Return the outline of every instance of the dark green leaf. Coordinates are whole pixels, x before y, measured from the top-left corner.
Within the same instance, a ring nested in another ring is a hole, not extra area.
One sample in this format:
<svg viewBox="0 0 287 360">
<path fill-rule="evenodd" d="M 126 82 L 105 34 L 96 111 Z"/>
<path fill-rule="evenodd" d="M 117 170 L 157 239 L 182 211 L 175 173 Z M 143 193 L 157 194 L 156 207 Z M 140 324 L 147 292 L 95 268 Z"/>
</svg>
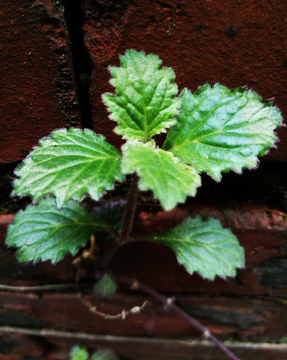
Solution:
<svg viewBox="0 0 287 360">
<path fill-rule="evenodd" d="M 109 225 L 88 212 L 76 202 L 71 201 L 60 210 L 56 209 L 54 199 L 48 197 L 37 205 L 30 205 L 23 211 L 17 213 L 14 220 L 14 224 L 9 226 L 6 241 L 8 245 L 18 248 L 17 255 L 19 261 L 28 261 L 51 260 L 53 264 L 63 258 L 63 256 L 69 253 L 75 255 L 81 246 L 85 246 L 91 234 L 101 230 L 108 230 Z"/>
<path fill-rule="evenodd" d="M 243 88 L 237 89 L 233 92 L 224 86 L 217 84 L 212 88 L 208 85 L 199 88 L 194 95 L 185 88 L 181 94 L 182 102 L 181 112 L 177 117 L 178 122 L 169 131 L 163 148 L 171 152 L 188 164 L 192 164 L 198 172 L 206 172 L 216 180 L 219 181 L 221 177 L 221 172 L 232 169 L 236 172 L 240 173 L 243 167 L 252 168 L 256 167 L 258 161 L 257 156 L 265 154 L 270 147 L 274 146 L 276 139 L 274 131 L 282 122 L 280 111 L 269 102 L 264 102 L 257 93 Z"/>
<path fill-rule="evenodd" d="M 127 50 L 125 55 L 121 57 L 121 67 L 110 67 L 110 71 L 113 77 L 111 83 L 116 89 L 116 94 L 103 94 L 103 100 L 111 114 L 109 117 L 119 123 L 115 130 L 116 133 L 122 135 L 124 139 L 137 139 L 146 142 L 154 135 L 162 132 L 166 132 L 166 129 L 175 123 L 174 115 L 177 114 L 180 104 L 180 99 L 175 97 L 177 90 L 177 85 L 173 83 L 175 76 L 171 68 L 160 68 L 162 63 L 158 56 L 151 54 L 146 56 L 144 52 L 137 52 L 133 50 Z"/>
<path fill-rule="evenodd" d="M 124 212 L 125 211 L 126 201 L 122 199 L 118 199 L 120 200 L 104 200 L 100 201 L 97 205 L 92 208 L 91 212 L 99 218 L 101 219 L 107 223 L 114 229 L 118 232 L 120 232 L 122 224 Z"/>
<path fill-rule="evenodd" d="M 98 200 L 106 189 L 113 189 L 115 179 L 121 181 L 123 177 L 120 171 L 121 156 L 120 152 L 107 142 L 102 135 L 97 135 L 92 131 L 88 129 L 83 130 L 73 128 L 69 130 L 63 129 L 53 131 L 49 137 L 45 138 L 40 141 L 40 146 L 34 148 L 30 155 L 16 171 L 16 175 L 20 178 L 15 181 L 13 194 L 22 196 L 27 195 L 33 196 L 35 203 L 48 194 L 53 194 L 56 198 L 57 206 L 60 208 L 71 199 L 79 201 L 88 193 L 93 199 Z"/>
<path fill-rule="evenodd" d="M 144 240 L 155 241 L 168 246 L 173 249 L 176 254 L 179 263 L 185 266 L 186 270 L 191 274 L 196 271 L 205 278 L 212 280 L 217 275 L 223 278 L 227 276 L 235 277 L 236 273 L 236 268 L 240 268 L 244 267 L 244 249 L 240 246 L 236 237 L 232 234 L 230 230 L 222 228 L 220 221 L 212 218 L 203 221 L 198 217 L 185 219 L 181 224 L 169 231 L 150 236 Z"/>
</svg>

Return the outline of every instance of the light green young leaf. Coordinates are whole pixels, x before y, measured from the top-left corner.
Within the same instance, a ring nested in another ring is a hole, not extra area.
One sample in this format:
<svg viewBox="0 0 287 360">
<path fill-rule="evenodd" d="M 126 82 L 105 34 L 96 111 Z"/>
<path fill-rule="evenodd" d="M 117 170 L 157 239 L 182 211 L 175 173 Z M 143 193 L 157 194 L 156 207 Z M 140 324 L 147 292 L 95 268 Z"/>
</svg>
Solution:
<svg viewBox="0 0 287 360">
<path fill-rule="evenodd" d="M 107 93 L 103 95 L 103 100 L 111 114 L 110 118 L 119 123 L 114 131 L 118 134 L 122 135 L 124 139 L 137 139 L 146 142 L 154 135 L 163 132 L 177 121 L 173 118 L 178 112 L 180 104 L 180 99 L 175 97 L 177 90 L 177 85 L 173 83 L 175 76 L 171 68 L 160 68 L 162 64 L 161 60 L 156 55 L 150 54 L 146 56 L 144 52 L 137 52 L 134 50 L 127 50 L 124 56 L 121 56 L 121 67 L 109 67 L 112 77 L 111 83 L 116 89 L 116 94 L 111 94 Z"/>
<path fill-rule="evenodd" d="M 175 207 L 177 203 L 184 202 L 187 196 L 194 196 L 197 188 L 201 183 L 200 177 L 194 169 L 183 164 L 170 153 L 160 149 L 155 149 L 153 140 L 150 143 L 144 144 L 138 141 L 131 141 L 123 146 L 122 173 L 127 174 L 137 172 L 140 177 L 139 186 L 140 190 L 152 190 L 161 203 L 165 210 L 169 210 Z"/>
<path fill-rule="evenodd" d="M 35 262 L 49 260 L 54 263 L 60 260 L 68 253 L 75 255 L 81 246 L 85 246 L 91 234 L 97 231 L 105 230 L 109 230 L 109 225 L 87 211 L 76 202 L 71 201 L 60 210 L 56 209 L 54 199 L 49 198 L 42 200 L 39 205 L 30 205 L 23 211 L 17 213 L 14 220 L 14 224 L 9 226 L 6 241 L 8 245 L 18 248 L 17 255 L 18 260 L 26 262 L 31 261 Z"/>
<path fill-rule="evenodd" d="M 217 83 L 213 88 L 208 85 L 202 86 L 193 94 L 185 88 L 181 94 L 182 102 L 181 112 L 177 117 L 178 122 L 169 131 L 163 148 L 171 152 L 188 164 L 192 164 L 198 172 L 206 172 L 216 180 L 219 181 L 221 177 L 221 172 L 231 170 L 241 173 L 243 167 L 252 168 L 256 167 L 258 161 L 257 157 L 266 153 L 276 140 L 274 129 L 281 125 L 282 119 L 280 112 L 276 107 L 272 106 L 272 102 L 264 102 L 257 93 L 243 88 L 236 89 L 234 92 Z"/>
<path fill-rule="evenodd" d="M 40 140 L 40 146 L 34 148 L 34 149 L 20 167 L 17 168 L 15 173 L 19 177 L 14 183 L 14 190 L 12 194 L 21 196 L 28 195 L 33 196 L 35 203 L 48 194 L 53 194 L 56 198 L 57 206 L 60 208 L 71 199 L 79 201 L 88 193 L 93 199 L 98 200 L 106 189 L 112 189 L 115 180 L 122 181 L 123 177 L 120 171 L 121 153 L 107 142 L 102 135 L 97 135 L 92 131 L 88 129 L 83 130 L 72 128 L 70 130 L 62 129 L 53 131 L 50 136 Z"/>
<path fill-rule="evenodd" d="M 70 354 L 70 360 L 88 360 L 89 356 L 88 352 L 87 351 L 84 347 L 76 346 L 74 346 L 71 351 Z"/>
<path fill-rule="evenodd" d="M 236 237 L 232 234 L 230 230 L 222 228 L 220 221 L 212 218 L 202 222 L 201 217 L 197 216 L 194 218 L 187 218 L 178 226 L 168 231 L 150 236 L 144 239 L 157 242 L 168 246 L 173 249 L 176 254 L 178 262 L 185 266 L 186 270 L 191 274 L 196 271 L 205 278 L 213 280 L 217 275 L 223 278 L 227 276 L 235 277 L 236 273 L 236 268 L 240 268 L 244 267 L 244 249 L 240 246 Z"/>
<path fill-rule="evenodd" d="M 103 297 L 107 297 L 115 294 L 117 289 L 117 284 L 113 279 L 108 273 L 105 273 L 97 282 L 94 287 L 94 293 Z"/>
</svg>

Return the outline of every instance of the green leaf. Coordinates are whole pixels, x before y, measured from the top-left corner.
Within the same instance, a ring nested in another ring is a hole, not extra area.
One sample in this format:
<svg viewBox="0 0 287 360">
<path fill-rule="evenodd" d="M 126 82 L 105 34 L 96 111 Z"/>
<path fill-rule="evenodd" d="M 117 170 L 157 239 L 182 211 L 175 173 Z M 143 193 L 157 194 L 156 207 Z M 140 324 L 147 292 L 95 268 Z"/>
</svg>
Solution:
<svg viewBox="0 0 287 360">
<path fill-rule="evenodd" d="M 88 360 L 89 356 L 88 352 L 87 351 L 84 347 L 76 346 L 74 346 L 71 351 L 70 354 L 70 360 Z"/>
<path fill-rule="evenodd" d="M 185 88 L 181 94 L 182 102 L 181 112 L 177 117 L 178 123 L 169 130 L 163 149 L 168 150 L 188 164 L 192 164 L 198 172 L 206 172 L 216 180 L 219 181 L 221 177 L 221 172 L 231 170 L 241 173 L 243 167 L 252 168 L 256 167 L 258 161 L 257 156 L 265 154 L 276 141 L 276 137 L 273 131 L 281 124 L 282 118 L 279 110 L 270 102 L 263 102 L 258 94 L 245 88 L 238 88 L 234 92 L 217 83 L 213 88 L 208 85 L 202 86 L 193 94 Z"/>
<path fill-rule="evenodd" d="M 13 225 L 9 226 L 6 241 L 8 245 L 18 248 L 17 257 L 19 261 L 31 261 L 35 262 L 40 260 L 44 261 L 50 259 L 54 263 L 63 258 L 63 256 L 69 253 L 75 255 L 81 246 L 85 246 L 91 234 L 100 230 L 108 230 L 109 225 L 88 212 L 76 202 L 71 201 L 60 210 L 56 208 L 53 198 L 46 198 L 38 205 L 30 205 L 23 211 L 18 212 L 15 217 Z"/>
<path fill-rule="evenodd" d="M 244 249 L 240 246 L 236 237 L 232 234 L 230 230 L 222 228 L 220 221 L 212 218 L 202 222 L 201 217 L 197 216 L 194 218 L 187 218 L 178 226 L 168 231 L 150 236 L 144 239 L 157 242 L 168 246 L 173 249 L 176 254 L 178 262 L 183 265 L 190 274 L 197 272 L 205 278 L 212 280 L 218 275 L 223 278 L 230 276 L 234 277 L 236 274 L 236 268 L 240 268 L 244 267 Z"/>
<path fill-rule="evenodd" d="M 102 297 L 107 297 L 115 294 L 117 289 L 117 284 L 113 279 L 108 273 L 105 273 L 97 282 L 94 287 L 94 293 L 101 296 Z"/>
<path fill-rule="evenodd" d="M 201 185 L 200 177 L 194 169 L 183 164 L 170 153 L 160 149 L 155 149 L 153 140 L 150 143 L 144 144 L 138 141 L 131 141 L 123 146 L 122 172 L 126 174 L 132 173 L 136 171 L 140 177 L 139 186 L 140 190 L 152 190 L 161 203 L 165 210 L 169 210 L 173 208 L 180 202 L 184 202 L 187 196 L 194 196 L 196 192 L 196 188 Z"/>
<path fill-rule="evenodd" d="M 53 194 L 56 198 L 57 206 L 60 208 L 71 199 L 79 201 L 88 193 L 93 199 L 98 200 L 106 189 L 112 189 L 115 180 L 122 181 L 123 177 L 120 171 L 121 153 L 107 142 L 102 135 L 97 135 L 92 131 L 88 129 L 83 131 L 72 127 L 70 130 L 62 129 L 53 131 L 50 136 L 42 139 L 39 146 L 34 149 L 20 167 L 16 169 L 16 175 L 20 178 L 15 181 L 13 194 L 22 196 L 27 195 L 33 196 L 35 203 L 48 194 Z"/>
<path fill-rule="evenodd" d="M 137 52 L 133 50 L 127 50 L 124 56 L 121 56 L 121 67 L 110 67 L 109 69 L 113 78 L 110 82 L 116 89 L 116 94 L 103 94 L 103 100 L 111 114 L 110 118 L 119 123 L 114 131 L 118 134 L 122 135 L 124 139 L 138 139 L 147 142 L 153 135 L 167 131 L 165 130 L 177 121 L 173 118 L 178 112 L 180 104 L 180 99 L 175 97 L 177 90 L 177 85 L 173 83 L 175 76 L 171 68 L 160 68 L 162 63 L 158 56 L 151 54 L 146 56 L 144 52 Z"/>
<path fill-rule="evenodd" d="M 112 351 L 108 349 L 99 349 L 92 355 L 91 360 L 118 360 L 118 358 L 113 351 Z"/>
</svg>

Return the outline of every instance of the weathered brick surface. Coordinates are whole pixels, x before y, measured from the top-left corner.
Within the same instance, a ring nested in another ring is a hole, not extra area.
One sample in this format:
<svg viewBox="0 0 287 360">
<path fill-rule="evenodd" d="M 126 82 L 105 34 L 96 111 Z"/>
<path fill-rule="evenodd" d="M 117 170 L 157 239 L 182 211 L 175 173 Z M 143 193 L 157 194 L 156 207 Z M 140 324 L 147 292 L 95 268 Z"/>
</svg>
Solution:
<svg viewBox="0 0 287 360">
<path fill-rule="evenodd" d="M 7 163 L 16 161 L 26 156 L 33 146 L 38 144 L 40 138 L 49 134 L 52 129 L 80 125 L 77 103 L 74 88 L 68 38 L 63 17 L 63 12 L 60 7 L 56 8 L 53 0 L 33 1 L 12 0 L 14 1 L 0 1 L 0 27 L 1 31 L 0 48 L 0 61 L 1 65 L 0 88 L 1 95 L 0 100 L 0 140 L 1 146 L 0 163 Z"/>
<path fill-rule="evenodd" d="M 85 0 L 83 7 L 85 40 L 91 57 L 93 68 L 91 94 L 95 131 L 106 135 L 108 140 L 119 147 L 122 138 L 110 132 L 116 125 L 107 119 L 108 114 L 101 100 L 101 94 L 115 90 L 108 82 L 110 75 L 107 69 L 109 65 L 119 66 L 119 54 L 124 54 L 125 50 L 130 48 L 156 54 L 163 60 L 163 65 L 171 67 L 175 70 L 177 82 L 180 90 L 187 87 L 194 92 L 198 86 L 208 83 L 219 82 L 231 88 L 246 86 L 255 90 L 265 99 L 275 97 L 275 103 L 282 111 L 283 117 L 287 116 L 286 89 L 287 74 L 286 69 L 287 59 L 286 54 L 287 32 L 287 4 L 285 0 L 239 1 L 220 1 L 199 0 L 191 1 L 171 0 L 159 1 L 147 0 L 124 1 L 118 0 L 114 1 L 106 0 L 101 1 Z M 287 161 L 287 131 L 282 127 L 278 132 L 281 141 L 278 145 L 278 151 L 273 150 L 265 159 Z"/>
<path fill-rule="evenodd" d="M 28 336 L 24 336 L 20 334 L 1 334 L 0 341 L 0 360 L 18 360 L 26 358 L 24 357 L 41 358 L 46 353 L 45 340 L 40 339 L 36 337 L 33 338 Z"/>
<path fill-rule="evenodd" d="M 125 320 L 120 318 L 111 320 L 104 319 L 101 315 L 91 312 L 87 306 L 81 302 L 76 293 L 60 294 L 44 294 L 40 296 L 33 294 L 10 293 L 0 292 L 0 331 L 2 326 L 8 326 L 40 329 L 42 328 L 80 332 L 85 332 L 93 334 L 128 335 L 164 337 L 174 338 L 179 337 L 187 337 L 196 338 L 201 334 L 191 327 L 187 322 L 176 315 L 163 309 L 162 304 L 150 298 L 149 303 L 139 314 L 127 315 Z M 223 296 L 211 297 L 203 296 L 179 296 L 176 297 L 177 303 L 191 315 L 195 317 L 211 330 L 217 336 L 222 339 L 227 338 L 245 340 L 277 340 L 283 338 L 287 331 L 287 325 L 285 321 L 286 305 L 284 301 L 262 297 L 258 298 L 231 299 Z M 102 314 L 116 315 L 121 313 L 123 308 L 126 312 L 135 306 L 141 306 L 148 296 L 132 294 L 127 292 L 121 292 L 104 300 L 98 297 L 86 295 L 85 298 Z"/>
<path fill-rule="evenodd" d="M 246 269 L 238 270 L 236 278 L 229 278 L 225 280 L 217 277 L 215 281 L 204 280 L 198 274 L 189 275 L 183 266 L 179 265 L 172 250 L 160 244 L 144 242 L 134 242 L 121 247 L 111 262 L 111 266 L 115 272 L 133 277 L 161 291 L 219 294 L 219 293 L 243 295 L 262 295 L 287 296 L 287 284 L 286 275 L 287 263 L 286 259 L 287 253 L 287 218 L 277 213 L 255 206 L 248 206 L 234 203 L 219 210 L 217 205 L 213 204 L 205 205 L 197 204 L 168 212 L 152 213 L 140 213 L 134 227 L 134 236 L 143 236 L 144 234 L 160 232 L 173 227 L 181 222 L 186 216 L 199 214 L 203 219 L 212 216 L 221 220 L 224 226 L 231 229 L 245 249 L 246 259 Z M 74 282 L 76 270 L 72 265 L 72 256 L 67 256 L 55 265 L 51 265 L 50 262 L 40 262 L 35 265 L 17 262 L 13 249 L 6 249 L 4 245 L 5 229 L 12 219 L 11 215 L 1 215 L 0 220 L 0 240 L 2 244 L 0 250 L 0 270 L 1 282 L 6 284 L 31 285 L 46 282 Z M 82 272 L 83 279 L 93 279 L 93 272 L 90 268 L 89 272 Z"/>
<path fill-rule="evenodd" d="M 12 352 L 0 354 L 0 360 L 44 359 L 68 360 L 70 350 L 76 343 L 86 347 L 91 354 L 98 349 L 106 348 L 113 349 L 117 354 L 121 360 L 211 360 L 225 360 L 226 356 L 224 355 L 210 343 L 198 340 L 193 342 L 188 339 L 175 340 L 164 338 L 159 339 L 142 337 L 109 336 L 104 336 L 91 334 L 64 332 L 54 332 L 53 336 L 51 333 L 44 339 L 39 336 L 30 336 L 10 334 L 3 335 L 3 348 L 6 349 L 12 345 L 14 346 Z M 236 355 L 245 360 L 253 360 L 257 358 L 264 360 L 274 359 L 279 360 L 286 360 L 286 356 L 287 348 L 286 344 L 258 343 L 249 343 L 227 342 L 226 344 Z M 42 345 L 42 349 L 39 349 L 39 345 Z M 36 332 L 31 329 L 30 333 Z M 84 339 L 85 335 L 90 338 Z"/>
</svg>

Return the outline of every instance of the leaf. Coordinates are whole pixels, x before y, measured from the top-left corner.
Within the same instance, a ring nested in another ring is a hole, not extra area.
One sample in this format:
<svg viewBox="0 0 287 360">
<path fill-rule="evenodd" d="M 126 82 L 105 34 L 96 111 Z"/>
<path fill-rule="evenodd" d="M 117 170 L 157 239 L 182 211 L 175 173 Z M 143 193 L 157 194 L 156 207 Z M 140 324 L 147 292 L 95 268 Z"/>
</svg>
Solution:
<svg viewBox="0 0 287 360">
<path fill-rule="evenodd" d="M 126 200 L 120 199 L 116 200 L 102 200 L 97 203 L 97 205 L 93 206 L 90 211 L 93 214 L 108 224 L 116 231 L 120 233 L 122 225 L 125 209 L 126 204 Z M 97 244 L 105 243 L 108 241 L 114 241 L 114 237 L 108 232 L 103 231 L 97 234 Z"/>
<path fill-rule="evenodd" d="M 50 259 L 54 263 L 63 258 L 63 256 L 69 253 L 75 255 L 81 246 L 85 246 L 91 234 L 100 230 L 108 230 L 109 225 L 88 212 L 76 202 L 70 202 L 59 211 L 56 207 L 53 198 L 46 198 L 38 205 L 30 205 L 23 211 L 18 212 L 15 217 L 13 225 L 9 226 L 6 241 L 8 245 L 18 248 L 17 257 L 19 261 L 31 261 L 35 262 L 40 260 L 44 261 Z"/>
<path fill-rule="evenodd" d="M 265 154 L 276 141 L 276 137 L 273 131 L 281 124 L 282 118 L 279 110 L 269 102 L 263 102 L 258 94 L 245 88 L 238 88 L 234 92 L 217 83 L 213 88 L 208 85 L 202 86 L 193 94 L 185 88 L 181 94 L 182 102 L 181 112 L 177 117 L 178 122 L 169 131 L 163 149 L 168 150 L 188 164 L 192 164 L 198 172 L 206 172 L 216 180 L 219 181 L 221 177 L 221 172 L 231 170 L 241 173 L 243 167 L 252 168 L 256 167 L 258 161 L 257 156 Z"/>
<path fill-rule="evenodd" d="M 107 297 L 115 294 L 117 289 L 117 284 L 113 279 L 108 273 L 105 273 L 97 282 L 94 287 L 94 293 L 101 296 L 102 297 Z"/>
<path fill-rule="evenodd" d="M 57 206 L 60 208 L 71 199 L 81 201 L 85 194 L 89 194 L 93 199 L 98 200 L 106 189 L 112 189 L 115 180 L 122 181 L 123 177 L 120 171 L 121 153 L 107 142 L 102 135 L 97 135 L 92 131 L 88 129 L 83 130 L 72 128 L 70 130 L 62 129 L 53 131 L 49 137 L 43 138 L 40 142 L 40 146 L 34 148 L 27 159 L 23 163 L 15 172 L 19 179 L 15 180 L 13 194 L 22 196 L 27 195 L 32 195 L 35 203 L 48 194 L 53 194 L 56 198 Z"/>
<path fill-rule="evenodd" d="M 98 204 L 91 209 L 91 212 L 99 218 L 106 222 L 107 223 L 114 229 L 118 232 L 120 232 L 122 224 L 125 208 L 126 204 L 126 200 L 120 199 L 116 200 L 103 200 L 99 202 L 98 203 Z"/>
<path fill-rule="evenodd" d="M 230 230 L 222 228 L 220 221 L 212 218 L 202 221 L 200 217 L 196 216 L 195 218 L 187 218 L 178 226 L 168 231 L 150 236 L 144 240 L 154 241 L 168 246 L 173 249 L 176 254 L 178 262 L 183 265 L 190 274 L 197 272 L 205 278 L 212 280 L 218 275 L 223 278 L 227 276 L 235 277 L 236 273 L 236 268 L 240 268 L 244 267 L 244 249 L 240 246 L 236 237 L 232 234 Z"/>
<path fill-rule="evenodd" d="M 116 89 L 116 94 L 111 94 L 107 93 L 102 96 L 103 100 L 111 114 L 110 118 L 119 123 L 114 131 L 118 134 L 122 135 L 124 139 L 138 139 L 147 142 L 153 135 L 167 131 L 165 130 L 177 121 L 173 118 L 178 112 L 180 104 L 180 99 L 175 97 L 177 90 L 177 85 L 173 83 L 175 76 L 171 68 L 160 68 L 162 64 L 161 60 L 156 55 L 150 54 L 146 56 L 144 52 L 137 52 L 133 50 L 127 50 L 124 56 L 121 56 L 121 67 L 110 67 L 109 69 L 113 78 L 110 82 Z"/>
<path fill-rule="evenodd" d="M 70 360 L 88 360 L 89 356 L 88 352 L 87 351 L 84 347 L 76 346 L 74 346 L 71 351 L 70 354 Z"/>
<path fill-rule="evenodd" d="M 125 175 L 136 171 L 140 177 L 139 186 L 140 190 L 152 190 L 161 203 L 165 210 L 169 210 L 173 208 L 180 202 L 184 202 L 187 196 L 194 196 L 196 192 L 196 188 L 201 185 L 200 177 L 194 169 L 183 164 L 170 153 L 163 150 L 154 148 L 154 141 L 144 144 L 138 141 L 134 141 L 126 144 L 122 147 L 123 151 L 122 171 Z"/>
<path fill-rule="evenodd" d="M 118 360 L 118 358 L 113 351 L 112 351 L 108 349 L 99 349 L 92 355 L 91 360 Z"/>
</svg>

